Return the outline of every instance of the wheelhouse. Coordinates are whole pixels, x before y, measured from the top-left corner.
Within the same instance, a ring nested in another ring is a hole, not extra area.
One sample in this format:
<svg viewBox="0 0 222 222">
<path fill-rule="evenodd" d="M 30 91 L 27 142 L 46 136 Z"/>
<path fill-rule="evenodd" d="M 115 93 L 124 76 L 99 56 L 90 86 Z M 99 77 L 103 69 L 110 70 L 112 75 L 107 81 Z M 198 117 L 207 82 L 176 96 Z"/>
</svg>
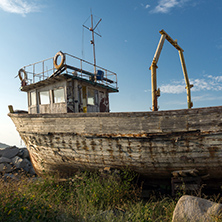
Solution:
<svg viewBox="0 0 222 222">
<path fill-rule="evenodd" d="M 26 66 L 19 70 L 19 77 L 21 81 L 21 90 L 28 93 L 28 113 L 32 114 L 41 113 L 64 113 L 109 112 L 109 93 L 118 92 L 117 81 L 117 74 L 98 66 L 94 67 L 94 65 L 86 61 L 66 53 L 58 52 L 54 58 L 50 58 L 46 60 Z M 59 56 L 61 56 L 61 60 L 60 64 L 57 64 Z M 96 70 L 96 73 L 91 72 L 91 70 Z"/>
</svg>

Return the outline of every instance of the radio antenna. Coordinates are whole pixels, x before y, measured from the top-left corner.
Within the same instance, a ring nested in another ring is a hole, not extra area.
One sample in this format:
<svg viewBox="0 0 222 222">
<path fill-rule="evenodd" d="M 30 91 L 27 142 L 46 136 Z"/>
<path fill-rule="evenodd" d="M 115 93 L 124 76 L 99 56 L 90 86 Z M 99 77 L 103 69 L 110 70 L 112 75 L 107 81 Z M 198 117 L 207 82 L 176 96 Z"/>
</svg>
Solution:
<svg viewBox="0 0 222 222">
<path fill-rule="evenodd" d="M 91 27 L 88 27 L 83 24 L 83 27 L 87 29 L 92 32 L 92 40 L 90 42 L 93 46 L 93 51 L 94 65 L 93 63 L 94 67 L 94 79 L 96 82 L 96 61 L 95 46 L 95 41 L 94 34 L 99 35 L 97 36 L 102 37 L 101 35 L 96 32 L 95 31 L 97 27 L 102 20 L 100 17 L 100 20 L 96 23 L 95 27 L 94 24 L 92 10 L 91 11 Z"/>
</svg>

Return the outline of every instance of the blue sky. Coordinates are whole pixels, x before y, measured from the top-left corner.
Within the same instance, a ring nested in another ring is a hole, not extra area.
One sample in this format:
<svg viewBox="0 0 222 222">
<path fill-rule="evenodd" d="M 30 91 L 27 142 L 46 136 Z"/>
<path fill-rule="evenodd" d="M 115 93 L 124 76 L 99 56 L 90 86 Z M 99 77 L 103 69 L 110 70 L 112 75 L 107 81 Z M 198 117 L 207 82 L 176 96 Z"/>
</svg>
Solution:
<svg viewBox="0 0 222 222">
<path fill-rule="evenodd" d="M 151 105 L 151 94 L 150 65 L 160 38 L 159 30 L 164 29 L 173 39 L 177 39 L 180 46 L 183 50 L 190 82 L 195 86 L 191 89 L 194 108 L 222 105 L 222 5 L 222 0 L 109 0 L 62 0 L 0 0 L 0 26 L 1 30 L 0 39 L 1 46 L 0 61 L 1 66 L 0 97 L 1 108 L 0 113 L 0 142 L 6 143 L 10 145 L 20 145 L 20 139 L 12 122 L 8 116 L 8 105 L 13 105 L 15 109 L 22 109 L 27 110 L 27 101 L 26 94 L 19 91 L 20 83 L 19 78 L 14 78 L 21 67 L 53 56 L 60 50 L 93 62 L 92 48 L 90 44 L 91 34 L 87 29 L 83 30 L 82 25 L 89 16 L 91 7 L 96 21 L 103 18 L 97 29 L 103 38 L 96 36 L 96 52 L 97 64 L 117 73 L 118 77 L 118 84 L 120 92 L 110 96 L 111 112 L 128 111 L 150 111 Z M 158 86 L 162 91 L 158 101 L 160 110 L 180 109 L 187 108 L 185 84 L 177 50 L 166 41 L 159 60 L 157 72 Z"/>
</svg>

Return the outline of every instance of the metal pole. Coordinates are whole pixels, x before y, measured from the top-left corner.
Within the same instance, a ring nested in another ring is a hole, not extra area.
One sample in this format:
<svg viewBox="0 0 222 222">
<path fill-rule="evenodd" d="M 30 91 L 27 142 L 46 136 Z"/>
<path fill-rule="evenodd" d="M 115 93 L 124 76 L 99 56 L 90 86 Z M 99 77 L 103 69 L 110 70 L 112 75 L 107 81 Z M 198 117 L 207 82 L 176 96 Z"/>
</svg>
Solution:
<svg viewBox="0 0 222 222">
<path fill-rule="evenodd" d="M 186 67 L 185 62 L 185 61 L 182 50 L 178 50 L 181 62 L 181 64 L 185 80 L 186 84 L 187 96 L 188 109 L 192 108 L 193 106 L 193 104 L 191 100 L 191 95 L 190 88 L 194 87 L 192 86 L 194 85 L 190 85 L 188 76 Z"/>
<path fill-rule="evenodd" d="M 35 83 L 35 64 L 33 64 L 33 83 Z"/>
<path fill-rule="evenodd" d="M 96 62 L 95 47 L 94 33 L 93 22 L 93 16 L 91 13 L 91 26 L 90 30 L 92 33 L 92 39 L 91 44 L 93 44 L 93 49 L 94 63 L 94 79 L 96 82 Z"/>
<path fill-rule="evenodd" d="M 158 94 L 157 87 L 156 70 L 157 68 L 156 62 L 154 59 L 153 61 L 150 68 L 151 70 L 151 76 L 152 92 L 152 111 L 158 111 L 158 107 L 156 106 L 158 106 L 157 99 Z"/>
<path fill-rule="evenodd" d="M 42 64 L 43 72 L 43 81 L 44 79 L 44 60 Z"/>
<path fill-rule="evenodd" d="M 157 65 L 160 55 L 160 54 L 162 50 L 163 46 L 166 36 L 165 34 L 162 34 L 157 48 L 153 59 L 154 61 L 155 59 L 156 63 Z"/>
<path fill-rule="evenodd" d="M 157 97 L 161 96 L 160 95 L 160 89 L 157 89 L 157 80 L 156 69 L 158 68 L 157 65 L 158 59 L 159 61 L 160 54 L 162 50 L 163 46 L 166 36 L 165 34 L 162 34 L 158 45 L 156 51 L 150 68 L 151 70 L 151 75 L 152 93 L 152 111 L 158 111 L 158 106 Z"/>
</svg>

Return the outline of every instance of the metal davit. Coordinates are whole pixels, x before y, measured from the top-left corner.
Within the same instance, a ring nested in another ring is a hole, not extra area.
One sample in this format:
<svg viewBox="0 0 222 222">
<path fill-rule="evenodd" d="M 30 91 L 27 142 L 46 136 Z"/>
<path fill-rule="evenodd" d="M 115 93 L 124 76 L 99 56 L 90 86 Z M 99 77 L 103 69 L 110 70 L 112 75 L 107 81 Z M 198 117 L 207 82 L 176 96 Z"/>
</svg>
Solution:
<svg viewBox="0 0 222 222">
<path fill-rule="evenodd" d="M 185 58 L 184 60 L 183 52 L 184 50 L 177 44 L 177 40 L 174 40 L 163 30 L 160 31 L 161 37 L 155 53 L 152 63 L 150 67 L 151 73 L 152 95 L 152 111 L 158 111 L 158 104 L 157 100 L 160 95 L 160 90 L 157 86 L 156 69 L 158 68 L 157 64 L 160 56 L 165 39 L 166 39 L 178 50 L 181 62 L 181 64 L 185 80 L 186 84 L 187 95 L 187 99 L 188 109 L 192 108 L 193 107 L 193 103 L 191 101 L 191 94 L 190 89 L 194 86 L 189 83 L 189 80 L 185 63 Z"/>
</svg>

